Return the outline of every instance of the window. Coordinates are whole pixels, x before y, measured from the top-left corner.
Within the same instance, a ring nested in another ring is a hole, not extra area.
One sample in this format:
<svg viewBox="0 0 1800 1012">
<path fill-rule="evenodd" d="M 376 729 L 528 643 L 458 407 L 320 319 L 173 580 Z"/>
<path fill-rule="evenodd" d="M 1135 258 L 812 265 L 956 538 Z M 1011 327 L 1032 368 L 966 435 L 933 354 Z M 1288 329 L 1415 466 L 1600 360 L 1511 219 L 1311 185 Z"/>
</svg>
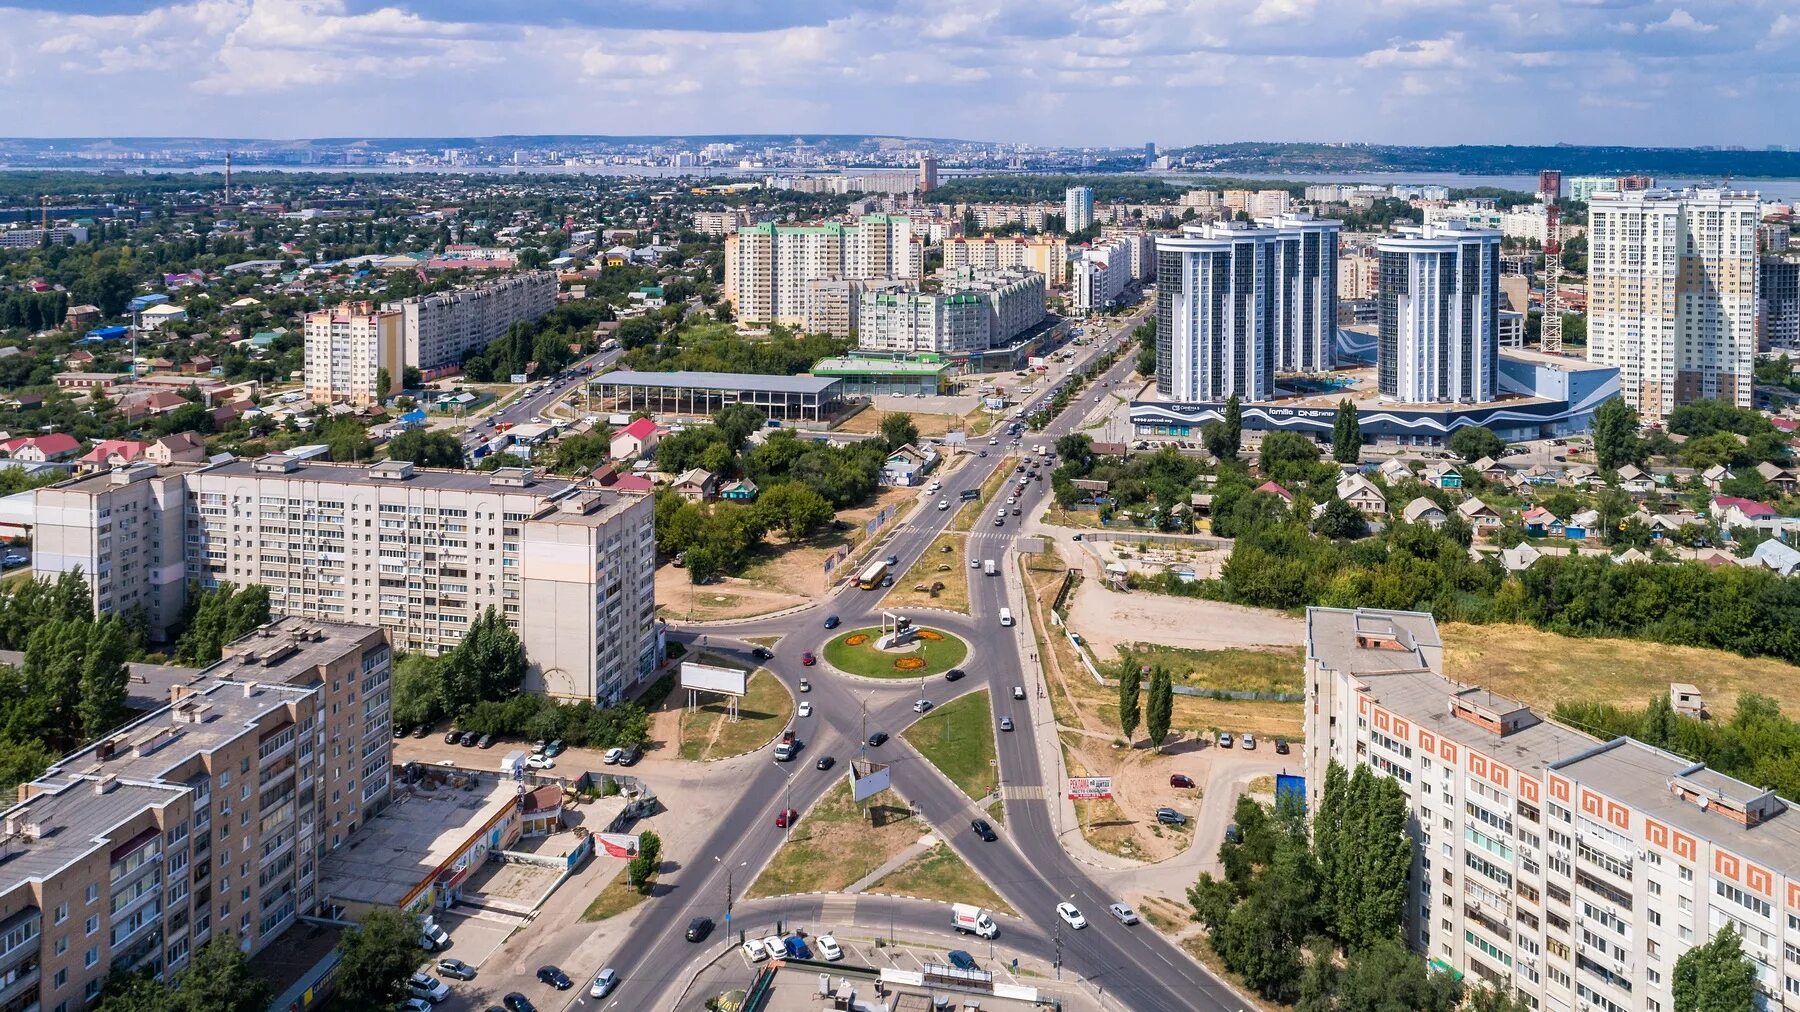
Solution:
<svg viewBox="0 0 1800 1012">
<path fill-rule="evenodd" d="M 1766 918 L 1772 915 L 1772 908 L 1769 902 L 1721 880 L 1714 879 L 1715 894 L 1733 902 Z"/>
<path fill-rule="evenodd" d="M 98 931 L 100 924 L 100 920 L 98 915 L 90 915 L 86 921 L 86 934 L 91 935 Z"/>
<path fill-rule="evenodd" d="M 93 903 L 97 901 L 99 894 L 99 889 L 97 884 L 90 884 L 86 890 L 86 902 Z"/>
<path fill-rule="evenodd" d="M 91 968 L 98 962 L 99 956 L 99 950 L 97 946 L 88 948 L 84 955 L 84 968 Z"/>
<path fill-rule="evenodd" d="M 69 915 L 68 904 L 65 902 L 57 905 L 55 909 L 54 923 L 60 924 L 66 921 Z"/>
</svg>

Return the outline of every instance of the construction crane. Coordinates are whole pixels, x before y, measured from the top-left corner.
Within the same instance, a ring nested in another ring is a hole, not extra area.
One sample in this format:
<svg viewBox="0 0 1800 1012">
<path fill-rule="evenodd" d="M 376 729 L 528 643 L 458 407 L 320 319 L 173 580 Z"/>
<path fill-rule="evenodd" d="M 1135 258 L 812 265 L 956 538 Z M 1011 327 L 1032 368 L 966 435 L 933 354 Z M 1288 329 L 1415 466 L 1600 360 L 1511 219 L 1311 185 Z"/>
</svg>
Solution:
<svg viewBox="0 0 1800 1012">
<path fill-rule="evenodd" d="M 1561 242 L 1559 192 L 1552 190 L 1543 194 L 1546 205 L 1545 240 L 1543 246 L 1545 261 L 1543 273 L 1543 311 L 1540 334 L 1540 350 L 1546 353 L 1560 354 L 1562 350 L 1562 304 L 1560 296 L 1561 258 L 1562 247 Z M 1560 185 L 1560 172 L 1556 178 Z"/>
</svg>

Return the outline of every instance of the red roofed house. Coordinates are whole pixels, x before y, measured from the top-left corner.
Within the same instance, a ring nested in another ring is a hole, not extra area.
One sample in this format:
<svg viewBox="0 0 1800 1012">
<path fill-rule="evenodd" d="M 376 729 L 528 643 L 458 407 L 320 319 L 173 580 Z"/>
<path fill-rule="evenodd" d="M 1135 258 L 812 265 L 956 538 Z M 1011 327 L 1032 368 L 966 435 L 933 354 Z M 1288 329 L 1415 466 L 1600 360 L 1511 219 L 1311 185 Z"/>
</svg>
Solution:
<svg viewBox="0 0 1800 1012">
<path fill-rule="evenodd" d="M 1253 492 L 1267 493 L 1277 496 L 1290 505 L 1294 502 L 1292 493 L 1276 482 L 1269 480 L 1255 488 Z"/>
<path fill-rule="evenodd" d="M 654 420 L 647 418 L 640 418 L 614 433 L 611 442 L 611 455 L 613 459 L 618 460 L 634 457 L 641 458 L 648 456 L 654 449 L 657 443 L 657 428 Z"/>
<path fill-rule="evenodd" d="M 1725 528 L 1738 527 L 1756 527 L 1759 521 L 1773 520 L 1777 515 L 1775 509 L 1767 504 L 1737 497 L 1721 496 L 1713 499 L 1709 509 L 1710 514 Z"/>
<path fill-rule="evenodd" d="M 68 434 L 53 433 L 48 435 L 20 437 L 0 443 L 0 457 L 32 462 L 43 462 L 63 460 L 74 456 L 79 452 L 80 441 Z"/>
<path fill-rule="evenodd" d="M 139 440 L 103 440 L 78 459 L 79 470 L 84 473 L 103 471 L 130 464 L 143 457 L 147 444 Z"/>
<path fill-rule="evenodd" d="M 165 436 L 148 445 L 144 452 L 144 459 L 152 463 L 163 465 L 175 463 L 203 463 L 206 459 L 206 449 L 204 439 L 196 432 L 188 431 Z"/>
<path fill-rule="evenodd" d="M 647 477 L 639 475 L 626 475 L 621 477 L 609 487 L 614 491 L 649 494 L 655 491 L 655 483 Z"/>
</svg>

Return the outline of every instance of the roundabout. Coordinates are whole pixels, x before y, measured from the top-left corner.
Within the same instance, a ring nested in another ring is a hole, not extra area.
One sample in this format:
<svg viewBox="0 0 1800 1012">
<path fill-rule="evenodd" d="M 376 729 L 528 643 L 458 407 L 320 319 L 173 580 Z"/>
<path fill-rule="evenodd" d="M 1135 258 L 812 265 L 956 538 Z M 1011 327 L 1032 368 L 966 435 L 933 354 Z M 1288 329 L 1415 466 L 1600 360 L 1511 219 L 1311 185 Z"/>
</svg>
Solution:
<svg viewBox="0 0 1800 1012">
<path fill-rule="evenodd" d="M 828 641 L 821 652 L 826 663 L 844 673 L 873 678 L 910 679 L 940 674 L 963 663 L 969 652 L 968 644 L 960 637 L 942 629 L 914 626 L 903 635 L 898 645 L 887 645 L 894 634 L 879 627 L 860 628 L 842 634 Z"/>
</svg>

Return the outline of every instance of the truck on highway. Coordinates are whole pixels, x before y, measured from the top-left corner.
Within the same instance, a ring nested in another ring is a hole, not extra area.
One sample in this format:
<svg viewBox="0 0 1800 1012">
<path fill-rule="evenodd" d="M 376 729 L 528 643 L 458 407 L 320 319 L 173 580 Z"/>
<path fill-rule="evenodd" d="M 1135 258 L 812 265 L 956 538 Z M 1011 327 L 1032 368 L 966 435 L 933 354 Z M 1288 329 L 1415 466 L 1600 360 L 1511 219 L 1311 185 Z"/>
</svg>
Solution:
<svg viewBox="0 0 1800 1012">
<path fill-rule="evenodd" d="M 858 583 L 862 590 L 872 590 L 879 587 L 889 568 L 888 562 L 884 560 L 877 560 L 870 563 L 859 575 Z"/>
<path fill-rule="evenodd" d="M 995 560 L 988 559 L 983 561 L 983 569 L 984 575 L 991 576 L 996 574 L 997 570 Z"/>
<path fill-rule="evenodd" d="M 952 905 L 952 927 L 958 932 L 972 934 L 991 940 L 998 936 L 999 930 L 988 911 L 977 906 L 957 903 Z"/>
</svg>

